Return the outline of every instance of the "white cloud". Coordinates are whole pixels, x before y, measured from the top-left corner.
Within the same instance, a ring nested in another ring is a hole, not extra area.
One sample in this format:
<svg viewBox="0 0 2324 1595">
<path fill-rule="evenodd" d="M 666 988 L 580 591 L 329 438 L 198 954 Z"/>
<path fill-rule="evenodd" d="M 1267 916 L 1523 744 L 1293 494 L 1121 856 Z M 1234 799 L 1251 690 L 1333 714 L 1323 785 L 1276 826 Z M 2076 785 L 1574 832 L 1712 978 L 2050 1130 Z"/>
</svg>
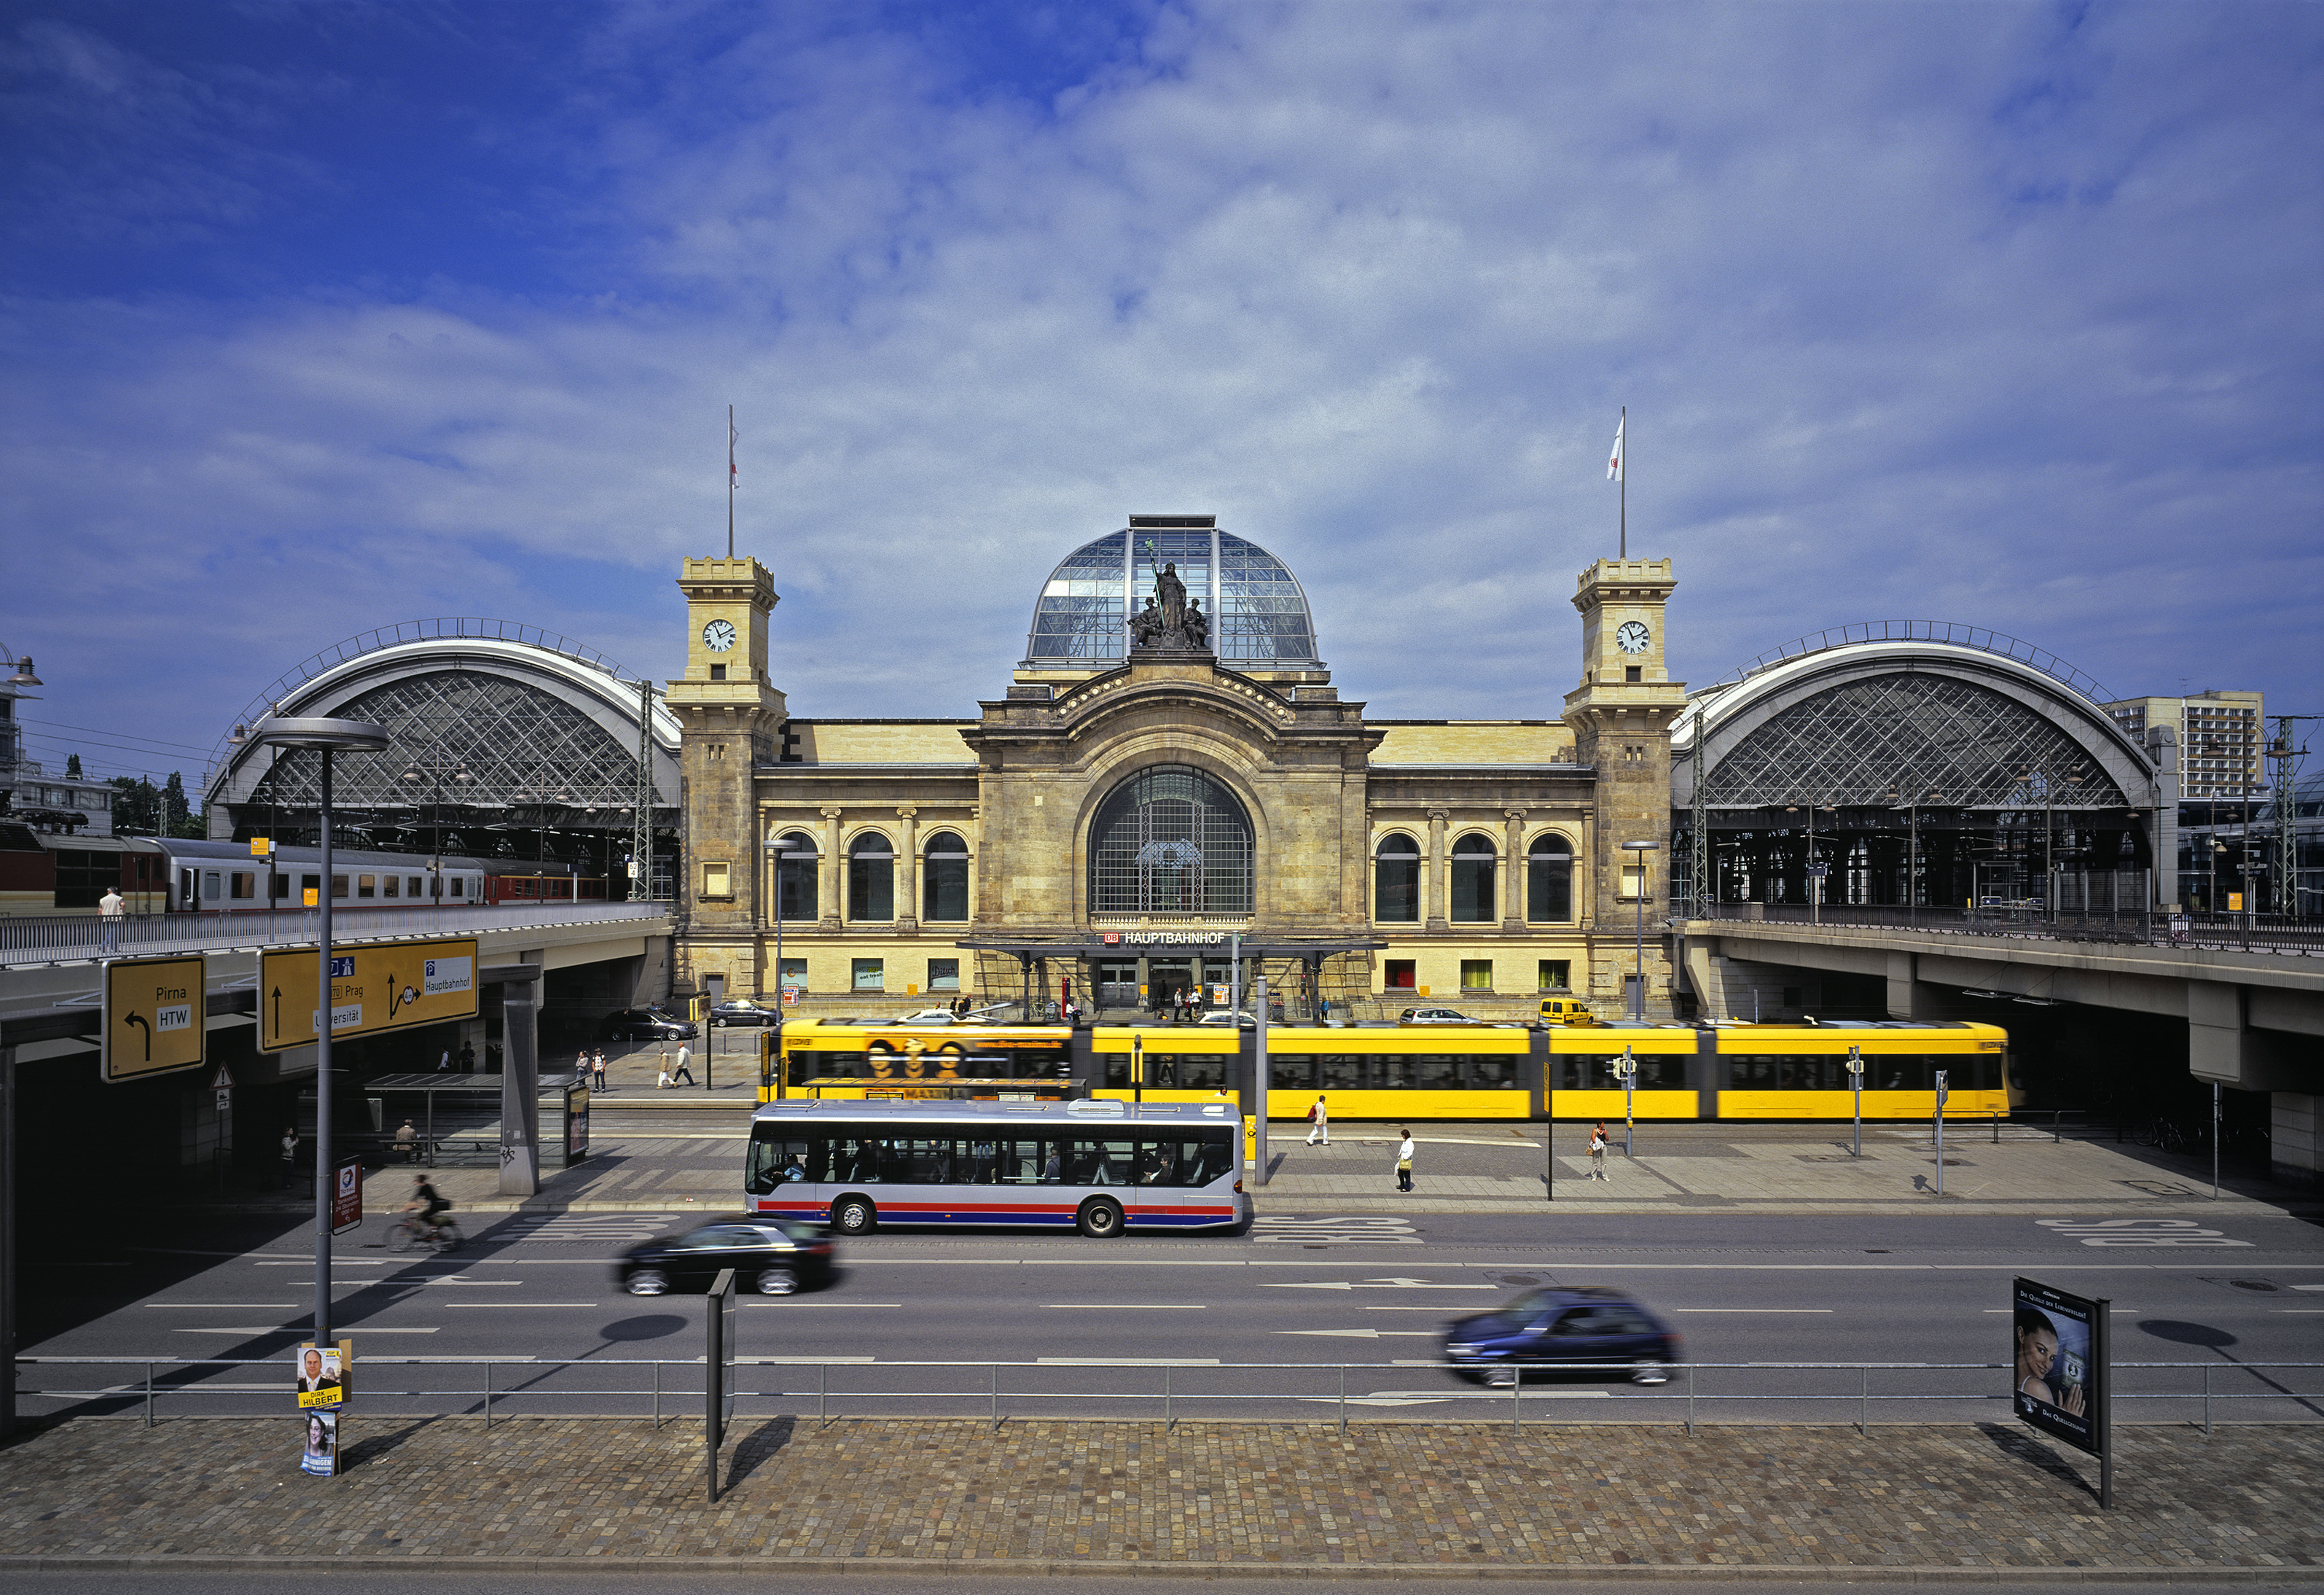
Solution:
<svg viewBox="0 0 2324 1595">
<path fill-rule="evenodd" d="M 1572 573 L 1612 545 L 1615 502 L 1601 465 L 1616 404 L 1632 406 L 1632 549 L 1680 560 L 1675 663 L 1697 681 L 1803 631 L 1864 617 L 1962 619 L 2034 639 L 2127 692 L 2189 674 L 2314 697 L 2317 598 L 2317 23 L 2310 8 L 2037 8 L 1578 6 L 1171 9 L 1055 107 L 991 91 L 906 34 L 770 21 L 703 61 L 685 53 L 692 14 L 625 14 L 586 42 L 590 73 L 554 125 L 595 125 L 527 200 L 586 237 L 556 283 L 443 283 L 391 302 L 337 283 L 225 304 L 182 296 L 14 304 L 15 519 L 44 527 L 43 585 L 108 597 L 130 624 L 98 647 L 56 614 L 9 613 L 127 719 L 213 723 L 276 670 L 340 634 L 423 613 L 501 613 L 581 636 L 637 668 L 667 673 L 682 642 L 670 580 L 678 554 L 723 548 L 723 407 L 742 412 L 743 544 L 778 571 L 778 672 L 799 714 L 954 714 L 1002 685 L 1048 565 L 1134 510 L 1213 510 L 1300 571 L 1343 691 L 1388 715 L 1552 715 L 1574 671 Z"/>
</svg>

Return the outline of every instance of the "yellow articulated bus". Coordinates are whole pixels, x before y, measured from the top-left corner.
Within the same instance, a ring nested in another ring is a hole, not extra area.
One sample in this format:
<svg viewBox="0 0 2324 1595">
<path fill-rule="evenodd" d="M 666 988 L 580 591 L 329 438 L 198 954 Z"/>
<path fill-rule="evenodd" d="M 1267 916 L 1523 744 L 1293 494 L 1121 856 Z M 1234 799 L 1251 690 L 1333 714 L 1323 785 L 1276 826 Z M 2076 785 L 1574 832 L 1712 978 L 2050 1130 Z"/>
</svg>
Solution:
<svg viewBox="0 0 2324 1595">
<path fill-rule="evenodd" d="M 1936 1109 L 1936 1074 L 1945 1072 L 1947 1117 L 1980 1119 L 2008 1112 L 2020 1097 L 2009 1072 L 2006 1032 L 1987 1025 L 1946 1022 L 1751 1024 L 1731 1021 L 1712 1025 L 1271 1026 L 1268 1034 L 1269 1119 L 1299 1120 L 1320 1096 L 1335 1119 L 1522 1120 L 1609 1118 L 1625 1113 L 1624 1068 L 1631 1068 L 1629 1110 L 1641 1120 L 1845 1120 L 1856 1108 L 1855 1081 L 1866 1118 L 1926 1120 Z M 783 1059 L 774 1059 L 771 1034 L 762 1044 L 761 1100 L 1087 1097 L 1164 1102 L 1249 1101 L 1255 1080 L 1255 1035 L 1221 1026 L 918 1026 L 825 1020 L 786 1025 Z"/>
</svg>

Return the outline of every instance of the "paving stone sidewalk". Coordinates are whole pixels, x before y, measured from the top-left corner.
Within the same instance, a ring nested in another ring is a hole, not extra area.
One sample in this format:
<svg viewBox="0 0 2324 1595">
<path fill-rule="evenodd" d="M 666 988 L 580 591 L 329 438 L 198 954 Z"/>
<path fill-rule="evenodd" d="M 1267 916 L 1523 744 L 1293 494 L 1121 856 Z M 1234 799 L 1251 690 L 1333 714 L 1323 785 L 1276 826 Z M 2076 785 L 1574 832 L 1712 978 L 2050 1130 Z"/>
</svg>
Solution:
<svg viewBox="0 0 2324 1595">
<path fill-rule="evenodd" d="M 750 1422 L 726 1448 L 727 1496 L 705 1503 L 698 1425 L 625 1420 L 349 1420 L 348 1473 L 315 1480 L 295 1471 L 299 1422 L 281 1420 L 65 1421 L 0 1450 L 0 1565 L 107 1558 L 604 1559 L 1038 1571 L 1139 1563 L 1193 1570 L 1621 1571 L 1986 1575 L 2035 1569 L 2157 1573 L 2267 1569 L 2276 1581 L 2324 1575 L 2324 1437 L 2313 1427 L 2121 1429 L 2114 1511 L 2097 1510 L 2094 1464 L 2008 1426 L 1883 1428 L 1867 1439 L 1845 1428 L 1667 1429 L 1394 1423 L 1179 1425 L 908 1420 Z"/>
</svg>

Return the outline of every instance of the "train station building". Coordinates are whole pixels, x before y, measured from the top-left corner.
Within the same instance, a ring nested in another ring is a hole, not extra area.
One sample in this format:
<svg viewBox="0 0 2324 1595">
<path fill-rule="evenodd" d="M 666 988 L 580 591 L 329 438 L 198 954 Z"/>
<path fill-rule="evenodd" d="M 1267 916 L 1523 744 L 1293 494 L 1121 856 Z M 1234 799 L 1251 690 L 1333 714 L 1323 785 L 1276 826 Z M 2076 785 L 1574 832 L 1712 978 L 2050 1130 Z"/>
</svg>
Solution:
<svg viewBox="0 0 2324 1595">
<path fill-rule="evenodd" d="M 768 1000 L 794 985 L 807 1011 L 1071 995 L 1092 1011 L 1156 1005 L 1166 995 L 1264 973 L 1295 1015 L 1447 1003 L 1479 1015 L 1531 1014 L 1543 993 L 1573 993 L 1614 1012 L 1636 971 L 1638 892 L 1662 901 L 1670 836 L 1669 734 L 1686 696 L 1665 669 L 1665 613 L 1675 583 L 1669 561 L 1600 560 L 1577 577 L 1573 687 L 1523 719 L 1388 720 L 1367 716 L 1360 684 L 1336 682 L 1298 579 L 1278 558 L 1204 515 L 1143 515 L 1068 552 L 1034 595 L 1026 646 L 1011 670 L 1000 657 L 977 718 L 827 718 L 789 700 L 768 666 L 779 602 L 768 570 L 750 558 L 686 560 L 678 580 L 688 603 L 687 672 L 667 692 L 682 733 L 687 864 L 679 988 Z M 1649 923 L 1643 970 L 1648 1012 L 1671 1012 L 1669 970 Z"/>
</svg>

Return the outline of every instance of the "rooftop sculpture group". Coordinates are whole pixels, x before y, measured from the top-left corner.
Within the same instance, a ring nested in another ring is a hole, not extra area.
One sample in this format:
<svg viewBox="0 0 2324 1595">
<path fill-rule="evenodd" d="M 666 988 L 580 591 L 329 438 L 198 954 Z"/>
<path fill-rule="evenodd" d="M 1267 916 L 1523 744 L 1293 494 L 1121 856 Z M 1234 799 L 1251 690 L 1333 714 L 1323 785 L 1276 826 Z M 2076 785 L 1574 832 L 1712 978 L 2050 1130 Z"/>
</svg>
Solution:
<svg viewBox="0 0 2324 1595">
<path fill-rule="evenodd" d="M 1209 653 L 1210 618 L 1202 612 L 1198 600 L 1190 600 L 1174 562 L 1165 565 L 1156 577 L 1154 594 L 1148 598 L 1145 607 L 1129 619 L 1132 653 L 1157 651 Z"/>
</svg>

